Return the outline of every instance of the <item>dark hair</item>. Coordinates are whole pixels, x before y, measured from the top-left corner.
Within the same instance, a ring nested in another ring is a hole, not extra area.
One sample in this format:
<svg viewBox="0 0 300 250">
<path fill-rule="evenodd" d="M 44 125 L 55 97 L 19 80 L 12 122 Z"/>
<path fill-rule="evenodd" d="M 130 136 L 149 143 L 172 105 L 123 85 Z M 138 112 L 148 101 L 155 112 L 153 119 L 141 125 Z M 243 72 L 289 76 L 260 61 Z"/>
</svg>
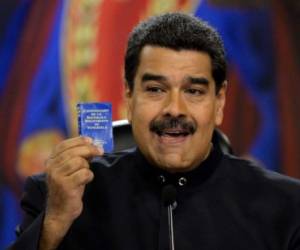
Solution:
<svg viewBox="0 0 300 250">
<path fill-rule="evenodd" d="M 212 64 L 212 75 L 215 81 L 217 93 L 226 77 L 226 64 L 224 47 L 221 38 L 214 28 L 210 26 L 205 22 L 197 18 L 187 14 L 181 13 L 167 13 L 162 15 L 152 17 L 147 20 L 142 22 L 136 26 L 129 36 L 125 59 L 125 78 L 129 86 L 130 90 L 133 90 L 134 84 L 134 79 L 139 63 L 140 53 L 144 46 L 149 45 L 164 47 L 176 50 L 180 50 L 184 49 L 200 51 L 208 53 L 211 58 Z"/>
</svg>

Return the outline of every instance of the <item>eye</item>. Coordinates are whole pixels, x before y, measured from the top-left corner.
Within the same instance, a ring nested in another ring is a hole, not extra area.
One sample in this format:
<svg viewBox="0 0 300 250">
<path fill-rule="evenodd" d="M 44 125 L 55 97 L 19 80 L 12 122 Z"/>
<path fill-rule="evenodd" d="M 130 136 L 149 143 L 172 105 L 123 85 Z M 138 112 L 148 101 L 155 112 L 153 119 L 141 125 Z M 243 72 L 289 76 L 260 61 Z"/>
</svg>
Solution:
<svg viewBox="0 0 300 250">
<path fill-rule="evenodd" d="M 189 88 L 185 90 L 186 93 L 192 95 L 200 96 L 205 94 L 207 92 L 203 89 L 195 88 Z"/>
<path fill-rule="evenodd" d="M 146 91 L 152 93 L 162 93 L 164 90 L 162 88 L 155 86 L 148 86 L 147 88 L 146 86 Z"/>
</svg>

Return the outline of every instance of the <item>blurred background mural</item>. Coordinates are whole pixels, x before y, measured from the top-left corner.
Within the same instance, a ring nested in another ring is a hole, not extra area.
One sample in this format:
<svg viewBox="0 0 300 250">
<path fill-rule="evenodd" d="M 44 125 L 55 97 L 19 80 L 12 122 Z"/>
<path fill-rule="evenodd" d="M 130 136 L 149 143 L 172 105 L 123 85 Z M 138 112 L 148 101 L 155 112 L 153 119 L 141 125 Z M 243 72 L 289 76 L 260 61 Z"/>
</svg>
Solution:
<svg viewBox="0 0 300 250">
<path fill-rule="evenodd" d="M 226 48 L 229 65 L 229 86 L 225 120 L 221 129 L 229 136 L 236 154 L 246 156 L 262 162 L 265 167 L 300 179 L 300 97 L 299 71 L 300 55 L 300 2 L 296 0 L 202 0 L 42 0 L 1 0 L 0 5 L 0 249 L 4 249 L 14 238 L 14 229 L 21 217 L 19 204 L 24 178 L 29 175 L 43 171 L 45 160 L 53 146 L 63 139 L 77 134 L 75 103 L 82 101 L 108 101 L 113 103 L 113 119 L 121 119 L 126 117 L 123 102 L 123 57 L 128 33 L 137 22 L 151 15 L 165 12 L 180 11 L 191 13 L 206 20 L 218 29 L 223 37 Z"/>
</svg>

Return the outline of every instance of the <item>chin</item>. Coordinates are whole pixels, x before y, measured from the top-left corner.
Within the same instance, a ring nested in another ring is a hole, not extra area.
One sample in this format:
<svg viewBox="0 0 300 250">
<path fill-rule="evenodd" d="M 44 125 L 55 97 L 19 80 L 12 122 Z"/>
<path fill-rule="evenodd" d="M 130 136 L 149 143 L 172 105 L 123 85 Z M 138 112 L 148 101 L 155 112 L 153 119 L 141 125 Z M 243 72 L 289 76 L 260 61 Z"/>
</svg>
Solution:
<svg viewBox="0 0 300 250">
<path fill-rule="evenodd" d="M 175 173 L 186 172 L 190 171 L 195 168 L 188 166 L 190 167 L 175 165 L 163 165 L 165 166 L 161 166 L 161 168 L 171 173 Z"/>
<path fill-rule="evenodd" d="M 173 158 L 161 159 L 161 160 L 157 162 L 159 167 L 166 170 L 170 172 L 182 172 L 189 171 L 194 168 L 191 164 L 187 162 L 177 158 L 178 157 L 170 156 Z"/>
</svg>

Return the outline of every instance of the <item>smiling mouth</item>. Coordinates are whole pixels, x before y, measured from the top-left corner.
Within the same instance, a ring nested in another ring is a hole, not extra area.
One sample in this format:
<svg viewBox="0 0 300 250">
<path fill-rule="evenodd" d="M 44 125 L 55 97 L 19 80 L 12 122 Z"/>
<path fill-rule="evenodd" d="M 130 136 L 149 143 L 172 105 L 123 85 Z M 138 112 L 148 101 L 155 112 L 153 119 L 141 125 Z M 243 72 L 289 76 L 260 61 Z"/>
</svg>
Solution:
<svg viewBox="0 0 300 250">
<path fill-rule="evenodd" d="M 188 136 L 190 133 L 188 131 L 182 130 L 177 130 L 171 129 L 173 130 L 168 130 L 158 131 L 157 134 L 158 136 L 163 137 L 174 137 L 172 138 L 184 137 Z"/>
<path fill-rule="evenodd" d="M 158 140 L 161 145 L 165 145 L 166 146 L 168 145 L 174 147 L 174 146 L 178 147 L 179 146 L 181 147 L 183 142 L 185 142 L 189 135 L 192 135 L 188 131 L 180 129 L 166 129 L 158 132 L 157 130 L 156 134 L 158 135 Z"/>
</svg>

